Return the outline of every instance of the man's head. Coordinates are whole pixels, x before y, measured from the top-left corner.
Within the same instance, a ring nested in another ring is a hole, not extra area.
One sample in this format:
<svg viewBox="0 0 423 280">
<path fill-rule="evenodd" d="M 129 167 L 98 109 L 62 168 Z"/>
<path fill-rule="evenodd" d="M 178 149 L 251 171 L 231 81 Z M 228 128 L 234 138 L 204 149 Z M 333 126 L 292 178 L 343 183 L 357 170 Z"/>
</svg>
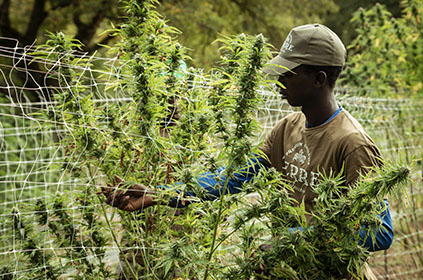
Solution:
<svg viewBox="0 0 423 280">
<path fill-rule="evenodd" d="M 307 24 L 292 29 L 284 42 L 278 55 L 269 62 L 264 70 L 265 73 L 279 76 L 280 93 L 284 99 L 286 99 L 291 106 L 314 107 L 333 101 L 333 89 L 345 62 L 346 54 L 346 49 L 342 42 L 336 34 L 324 25 L 318 24 Z"/>
<path fill-rule="evenodd" d="M 291 106 L 314 107 L 323 102 L 324 103 L 333 97 L 333 90 L 336 81 L 342 69 L 342 66 L 323 66 L 301 65 L 291 70 L 279 75 L 278 82 L 284 87 L 280 87 L 280 93 L 283 99 L 286 99 Z"/>
<path fill-rule="evenodd" d="M 280 50 L 279 54 L 269 62 L 267 67 L 263 71 L 272 75 L 280 75 L 301 65 L 322 66 L 336 66 L 343 67 L 346 56 L 346 49 L 339 37 L 326 26 L 319 24 L 308 24 L 293 28 L 288 35 Z"/>
</svg>

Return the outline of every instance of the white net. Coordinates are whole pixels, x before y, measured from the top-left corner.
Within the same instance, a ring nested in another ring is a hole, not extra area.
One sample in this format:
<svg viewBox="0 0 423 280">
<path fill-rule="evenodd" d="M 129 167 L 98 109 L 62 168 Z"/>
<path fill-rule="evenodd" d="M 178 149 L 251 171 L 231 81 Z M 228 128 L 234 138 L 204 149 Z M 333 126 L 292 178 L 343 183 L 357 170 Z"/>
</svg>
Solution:
<svg viewBox="0 0 423 280">
<path fill-rule="evenodd" d="M 69 229 L 75 236 L 88 229 L 81 225 L 87 221 L 81 217 L 103 208 L 103 204 L 96 199 L 85 205 L 74 189 L 98 190 L 103 175 L 96 169 L 89 182 L 83 181 L 73 175 L 78 168 L 83 172 L 85 156 L 77 154 L 70 156 L 75 162 L 69 162 L 69 154 L 73 151 L 62 142 L 69 127 L 58 118 L 61 108 L 59 102 L 52 97 L 55 92 L 67 91 L 76 96 L 83 91 L 85 96 L 90 95 L 94 105 L 104 108 L 122 108 L 117 115 L 124 117 L 126 107 L 132 100 L 124 87 L 116 86 L 116 80 L 131 80 L 120 70 L 125 66 L 119 64 L 117 58 L 111 59 L 87 56 L 83 54 L 72 53 L 72 57 L 81 61 L 78 66 L 67 64 L 69 53 L 47 50 L 42 59 L 34 55 L 35 46 L 18 47 L 18 41 L 0 37 L 0 91 L 2 98 L 0 104 L 0 218 L 1 222 L 0 253 L 0 278 L 19 278 L 45 268 L 46 264 L 61 265 L 60 256 L 67 253 L 76 262 L 86 261 L 88 267 L 105 261 L 111 268 L 117 261 L 117 253 L 120 249 L 112 241 L 102 246 L 80 240 L 59 246 L 47 238 L 56 234 L 51 228 L 37 227 L 30 230 L 31 222 L 39 225 L 38 214 L 55 217 L 51 223 L 62 230 L 64 236 Z M 412 183 L 408 188 L 408 199 L 392 202 L 395 237 L 393 245 L 388 251 L 374 254 L 371 263 L 379 279 L 418 279 L 423 276 L 423 250 L 421 246 L 422 231 L 420 227 L 423 221 L 421 207 L 422 196 L 421 179 L 422 133 L 423 106 L 414 100 L 379 99 L 355 96 L 354 89 L 336 89 L 339 103 L 358 119 L 383 152 L 385 158 L 392 160 L 417 161 L 412 175 Z M 256 140 L 261 139 L 280 119 L 293 110 L 273 92 L 261 91 L 264 102 L 256 115 L 263 128 Z M 210 79 L 197 72 L 189 83 L 190 88 L 211 89 Z M 73 112 L 81 127 L 95 130 L 82 110 Z M 22 243 L 19 237 L 29 237 L 29 231 L 35 236 L 42 236 L 37 244 Z M 64 79 L 57 79 L 57 75 L 65 77 L 73 71 L 73 79 L 79 84 L 77 90 Z M 76 277 L 79 273 L 68 268 L 62 275 Z M 21 262 L 22 255 L 32 255 L 30 265 Z M 66 200 L 61 202 L 51 200 L 66 193 Z M 204 150 L 212 152 L 217 147 L 210 145 Z M 111 164 L 122 165 L 122 160 L 117 159 Z M 113 127 L 109 125 L 108 135 L 113 135 Z M 102 163 L 103 155 L 98 154 L 98 162 Z M 64 72 L 56 73 L 58 64 Z M 131 245 L 121 245 L 124 249 L 131 249 Z M 103 118 L 104 123 L 110 124 L 110 119 Z M 202 102 L 193 98 L 190 103 Z M 176 98 L 188 98 L 182 94 Z M 47 230 L 48 235 L 40 235 Z M 66 228 L 67 223 L 72 229 Z M 49 114 L 54 117 L 46 118 Z M 99 65 L 108 67 L 95 67 Z M 36 63 L 32 62 L 37 57 Z"/>
</svg>

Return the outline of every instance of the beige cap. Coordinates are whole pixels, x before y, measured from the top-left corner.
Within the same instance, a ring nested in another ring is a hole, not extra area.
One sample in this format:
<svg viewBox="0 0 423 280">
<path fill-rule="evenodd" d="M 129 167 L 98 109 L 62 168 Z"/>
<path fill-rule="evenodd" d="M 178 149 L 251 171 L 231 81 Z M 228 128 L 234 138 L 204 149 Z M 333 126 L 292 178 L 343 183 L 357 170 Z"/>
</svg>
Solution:
<svg viewBox="0 0 423 280">
<path fill-rule="evenodd" d="M 327 27 L 321 24 L 308 24 L 293 28 L 288 35 L 280 50 L 279 54 L 268 63 L 263 70 L 265 73 L 273 75 L 279 75 L 302 64 L 317 66 L 344 66 L 346 55 L 346 48 L 338 36 L 331 30 Z"/>
</svg>

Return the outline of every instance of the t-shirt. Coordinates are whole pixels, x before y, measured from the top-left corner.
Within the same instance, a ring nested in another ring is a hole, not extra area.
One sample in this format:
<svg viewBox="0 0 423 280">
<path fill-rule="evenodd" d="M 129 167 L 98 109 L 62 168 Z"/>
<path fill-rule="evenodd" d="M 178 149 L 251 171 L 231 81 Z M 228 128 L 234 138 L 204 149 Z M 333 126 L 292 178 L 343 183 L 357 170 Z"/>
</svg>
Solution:
<svg viewBox="0 0 423 280">
<path fill-rule="evenodd" d="M 317 185 L 321 177 L 320 173 L 338 175 L 342 170 L 346 185 L 352 185 L 359 177 L 361 172 L 367 172 L 369 167 L 380 164 L 381 153 L 373 141 L 366 133 L 356 119 L 344 109 L 330 121 L 316 127 L 306 128 L 306 119 L 303 113 L 299 112 L 290 114 L 280 121 L 272 130 L 260 148 L 267 157 L 269 164 L 285 175 L 287 180 L 291 181 L 294 191 L 293 196 L 299 204 L 304 201 L 307 212 L 312 210 L 313 200 L 316 196 L 312 191 L 312 187 Z"/>
<path fill-rule="evenodd" d="M 304 199 L 307 211 L 311 212 L 313 199 L 316 195 L 311 190 L 311 186 L 316 185 L 320 178 L 319 171 L 325 173 L 332 171 L 338 173 L 342 170 L 348 185 L 352 184 L 359 178 L 359 173 L 367 171 L 365 167 L 380 164 L 380 152 L 374 143 L 364 131 L 358 122 L 345 110 L 341 110 L 338 114 L 318 127 L 305 128 L 305 116 L 301 113 L 294 113 L 283 119 L 270 133 L 261 149 L 268 157 L 267 162 L 262 155 L 253 154 L 244 166 L 238 168 L 225 186 L 225 168 L 220 168 L 214 172 L 205 172 L 197 178 L 198 185 L 204 191 L 180 191 L 178 186 L 170 186 L 162 185 L 161 188 L 174 188 L 180 195 L 174 198 L 169 202 L 169 206 L 176 207 L 184 207 L 193 202 L 198 202 L 202 200 L 213 200 L 225 194 L 233 194 L 241 192 L 243 184 L 251 181 L 261 168 L 268 168 L 272 166 L 283 173 L 287 178 L 293 182 L 294 194 L 295 199 L 300 202 Z M 386 209 L 379 214 L 384 230 L 376 230 L 375 240 L 368 234 L 367 229 L 360 230 L 360 244 L 372 251 L 385 250 L 389 248 L 393 239 L 393 231 L 391 218 L 389 210 L 389 203 L 385 200 Z"/>
</svg>

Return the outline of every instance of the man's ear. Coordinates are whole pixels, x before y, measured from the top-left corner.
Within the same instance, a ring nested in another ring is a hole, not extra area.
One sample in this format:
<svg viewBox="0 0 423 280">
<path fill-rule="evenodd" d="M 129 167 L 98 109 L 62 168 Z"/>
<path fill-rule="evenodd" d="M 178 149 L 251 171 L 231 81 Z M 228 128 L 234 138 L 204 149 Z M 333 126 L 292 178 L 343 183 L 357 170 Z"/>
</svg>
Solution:
<svg viewBox="0 0 423 280">
<path fill-rule="evenodd" d="M 327 75 L 324 71 L 320 71 L 316 73 L 314 81 L 314 85 L 317 87 L 322 87 L 325 83 L 327 80 Z"/>
</svg>

